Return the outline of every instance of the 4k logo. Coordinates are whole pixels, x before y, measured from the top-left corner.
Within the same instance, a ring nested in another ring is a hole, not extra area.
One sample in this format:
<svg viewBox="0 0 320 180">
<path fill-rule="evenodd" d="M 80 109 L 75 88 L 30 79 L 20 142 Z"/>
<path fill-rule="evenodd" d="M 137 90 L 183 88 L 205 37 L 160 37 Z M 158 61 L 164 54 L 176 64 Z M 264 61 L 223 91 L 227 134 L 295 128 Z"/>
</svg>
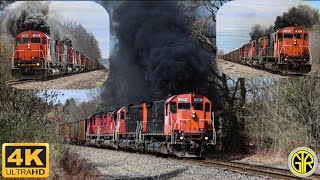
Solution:
<svg viewBox="0 0 320 180">
<path fill-rule="evenodd" d="M 305 147 L 300 147 L 295 149 L 290 153 L 290 154 L 288 158 L 288 165 L 291 172 L 297 176 L 302 177 L 306 177 L 312 175 L 316 170 L 318 166 L 318 160 L 317 156 L 314 151 L 309 148 Z"/>
<path fill-rule="evenodd" d="M 2 176 L 6 178 L 44 178 L 49 177 L 49 145 L 46 143 L 4 143 L 2 147 Z"/>
</svg>

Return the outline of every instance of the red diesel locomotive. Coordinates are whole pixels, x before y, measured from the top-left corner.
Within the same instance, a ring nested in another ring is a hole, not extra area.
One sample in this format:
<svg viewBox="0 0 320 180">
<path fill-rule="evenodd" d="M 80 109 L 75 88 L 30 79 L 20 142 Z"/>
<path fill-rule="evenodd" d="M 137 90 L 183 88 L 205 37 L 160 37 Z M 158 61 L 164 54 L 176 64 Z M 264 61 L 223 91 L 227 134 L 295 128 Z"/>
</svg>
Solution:
<svg viewBox="0 0 320 180">
<path fill-rule="evenodd" d="M 103 65 L 87 57 L 70 46 L 56 40 L 50 39 L 50 37 L 43 32 L 35 31 L 29 30 L 31 31 L 25 31 L 20 33 L 16 36 L 14 41 L 12 69 L 12 75 L 18 79 L 31 78 L 35 79 L 42 78 L 49 76 L 60 75 L 62 74 L 79 72 L 93 70 L 102 69 Z"/>
<path fill-rule="evenodd" d="M 75 143 L 80 144 L 84 143 L 88 145 L 103 147 L 109 147 L 119 149 L 128 149 L 136 151 L 149 152 L 173 155 L 180 157 L 203 157 L 203 150 L 207 147 L 216 143 L 216 135 L 213 120 L 213 115 L 211 111 L 211 103 L 208 98 L 202 95 L 192 93 L 175 95 L 163 100 L 144 103 L 119 108 L 111 112 L 103 113 L 98 113 L 91 116 L 86 120 L 62 124 L 64 138 Z M 79 133 L 85 129 L 85 134 Z"/>
<path fill-rule="evenodd" d="M 309 47 L 308 36 L 308 32 L 305 28 L 299 27 L 284 27 L 271 34 L 263 35 L 255 40 L 250 41 L 249 43 L 244 45 L 240 48 L 226 54 L 221 58 L 228 60 L 240 62 L 251 66 L 255 66 L 279 72 L 283 74 L 305 74 L 311 71 L 311 63 Z"/>
</svg>

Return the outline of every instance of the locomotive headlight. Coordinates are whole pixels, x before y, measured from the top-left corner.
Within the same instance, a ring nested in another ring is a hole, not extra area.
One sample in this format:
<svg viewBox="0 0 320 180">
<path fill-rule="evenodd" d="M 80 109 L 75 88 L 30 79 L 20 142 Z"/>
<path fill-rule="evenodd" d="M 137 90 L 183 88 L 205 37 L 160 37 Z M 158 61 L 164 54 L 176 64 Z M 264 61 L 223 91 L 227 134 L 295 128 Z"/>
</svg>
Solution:
<svg viewBox="0 0 320 180">
<path fill-rule="evenodd" d="M 41 63 L 36 63 L 37 66 L 41 65 L 39 64 Z"/>
<path fill-rule="evenodd" d="M 289 59 L 285 58 L 285 62 L 286 61 Z"/>
<path fill-rule="evenodd" d="M 30 44 L 27 45 L 30 46 Z"/>
<path fill-rule="evenodd" d="M 180 136 L 180 140 L 183 140 L 185 138 L 182 136 Z"/>
<path fill-rule="evenodd" d="M 210 138 L 206 137 L 205 136 L 205 140 L 208 140 Z"/>
<path fill-rule="evenodd" d="M 195 118 L 195 112 L 192 112 L 192 118 Z"/>
</svg>

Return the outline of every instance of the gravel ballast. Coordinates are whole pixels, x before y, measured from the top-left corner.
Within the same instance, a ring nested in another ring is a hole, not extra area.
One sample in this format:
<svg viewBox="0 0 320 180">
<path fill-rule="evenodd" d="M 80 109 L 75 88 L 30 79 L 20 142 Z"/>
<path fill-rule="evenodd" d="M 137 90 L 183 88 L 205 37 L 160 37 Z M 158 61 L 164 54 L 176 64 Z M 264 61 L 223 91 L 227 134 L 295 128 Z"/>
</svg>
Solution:
<svg viewBox="0 0 320 180">
<path fill-rule="evenodd" d="M 230 170 L 217 168 L 208 167 L 173 159 L 165 158 L 142 154 L 104 149 L 78 146 L 71 146 L 72 151 L 77 153 L 84 158 L 85 158 L 95 166 L 102 174 L 102 179 L 171 179 L 175 180 L 186 179 L 227 179 L 238 180 L 242 179 L 257 180 L 267 179 L 269 178 L 245 174 Z"/>
<path fill-rule="evenodd" d="M 49 80 L 42 81 L 28 82 L 23 84 L 19 84 L 13 85 L 12 86 L 19 89 L 39 90 L 42 89 L 87 89 L 96 87 L 106 81 L 106 80 L 108 76 L 108 70 L 95 70 L 97 71 L 93 71 L 81 73 Z"/>
<path fill-rule="evenodd" d="M 277 77 L 275 78 L 285 77 L 280 75 L 257 69 L 247 66 L 232 62 L 221 59 L 217 59 L 217 65 L 220 71 L 221 71 L 227 75 L 230 76 L 240 78 L 248 78 L 267 77 Z"/>
</svg>

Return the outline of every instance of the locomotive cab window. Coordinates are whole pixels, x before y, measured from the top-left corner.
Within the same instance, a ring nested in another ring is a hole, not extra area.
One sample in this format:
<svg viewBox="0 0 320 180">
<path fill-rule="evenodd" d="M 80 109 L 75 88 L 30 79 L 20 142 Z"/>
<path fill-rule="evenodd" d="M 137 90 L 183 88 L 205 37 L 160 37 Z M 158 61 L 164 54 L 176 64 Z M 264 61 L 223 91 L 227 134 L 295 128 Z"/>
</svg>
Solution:
<svg viewBox="0 0 320 180">
<path fill-rule="evenodd" d="M 168 114 L 168 110 L 167 112 L 168 104 L 166 104 L 165 107 L 165 111 L 166 117 Z"/>
<path fill-rule="evenodd" d="M 117 120 L 117 114 L 114 114 L 113 118 L 114 116 L 114 120 Z"/>
<path fill-rule="evenodd" d="M 189 110 L 190 108 L 190 103 L 179 103 L 178 105 L 178 109 L 180 109 Z"/>
<path fill-rule="evenodd" d="M 278 40 L 281 41 L 282 41 L 283 37 L 282 38 L 282 33 L 278 33 Z"/>
<path fill-rule="evenodd" d="M 31 43 L 40 43 L 40 38 L 31 38 Z"/>
<path fill-rule="evenodd" d="M 302 39 L 302 34 L 294 34 L 294 37 L 297 39 Z"/>
<path fill-rule="evenodd" d="M 196 110 L 203 110 L 203 104 L 201 103 L 194 103 L 196 102 L 192 103 L 192 105 L 195 111 Z"/>
<path fill-rule="evenodd" d="M 293 38 L 293 34 L 284 34 L 284 38 L 287 39 L 292 39 Z"/>
<path fill-rule="evenodd" d="M 124 119 L 124 112 L 121 112 L 120 117 L 120 119 Z"/>
<path fill-rule="evenodd" d="M 22 43 L 28 43 L 29 39 L 30 38 L 22 38 Z"/>
<path fill-rule="evenodd" d="M 170 105 L 170 110 L 172 113 L 176 113 L 177 111 L 176 102 L 171 102 Z"/>
<path fill-rule="evenodd" d="M 21 43 L 21 38 L 19 37 L 17 38 L 16 39 L 16 46 L 19 46 Z"/>
<path fill-rule="evenodd" d="M 47 44 L 47 40 L 44 36 L 42 39 L 42 44 L 45 44 L 43 45 Z"/>
<path fill-rule="evenodd" d="M 206 102 L 208 103 L 205 103 L 205 112 L 210 112 L 210 103 Z"/>
<path fill-rule="evenodd" d="M 304 40 L 308 40 L 308 34 L 304 33 Z"/>
</svg>

